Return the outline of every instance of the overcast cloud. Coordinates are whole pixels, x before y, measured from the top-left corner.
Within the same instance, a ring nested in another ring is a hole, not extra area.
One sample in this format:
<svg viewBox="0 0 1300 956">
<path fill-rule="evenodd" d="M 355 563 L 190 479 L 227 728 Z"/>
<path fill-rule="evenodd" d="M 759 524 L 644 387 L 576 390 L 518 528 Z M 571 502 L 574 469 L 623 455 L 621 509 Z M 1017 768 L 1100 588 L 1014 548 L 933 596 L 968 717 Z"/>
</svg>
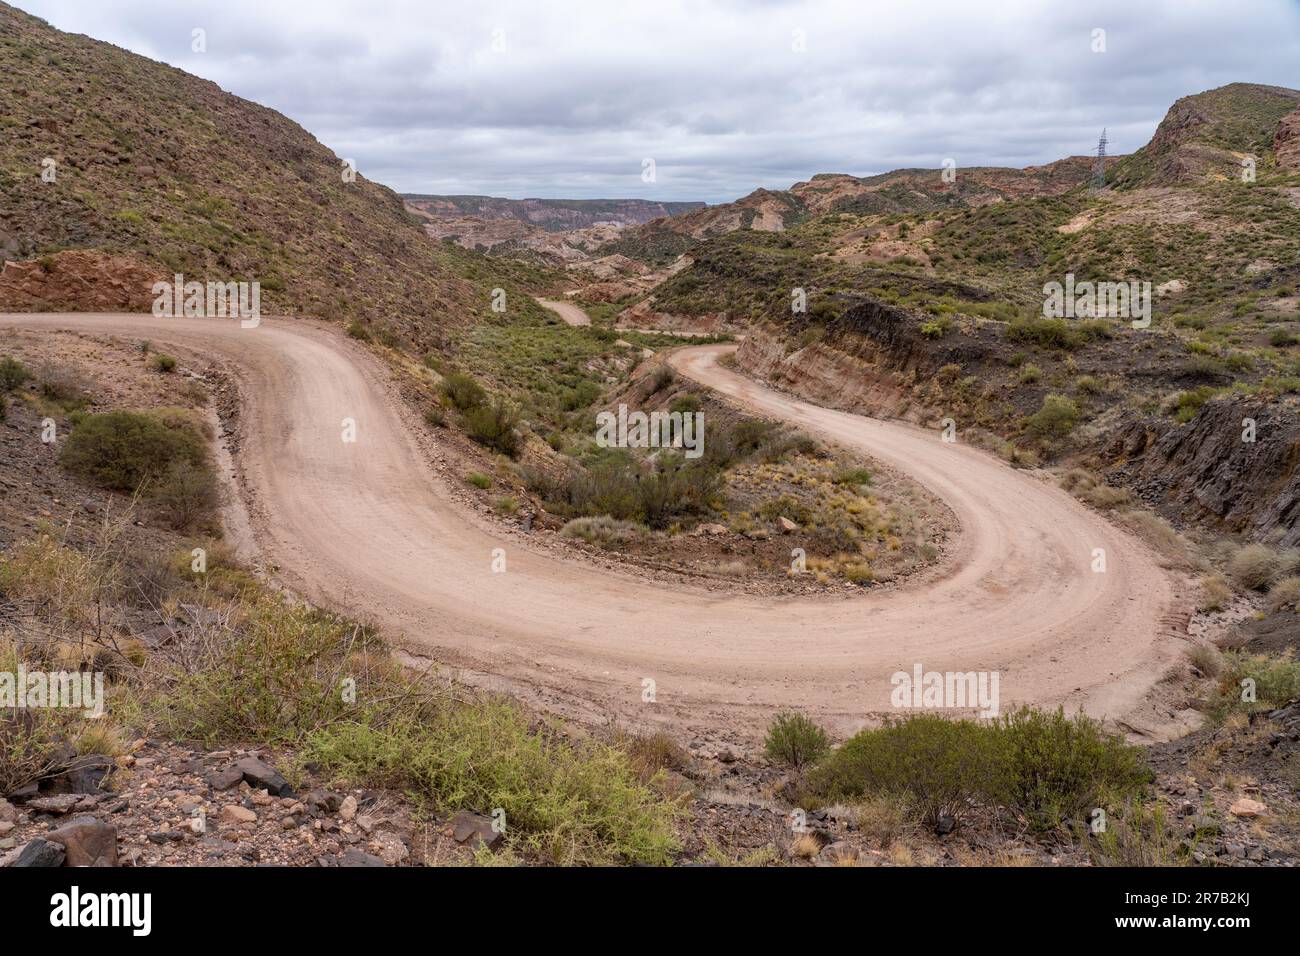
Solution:
<svg viewBox="0 0 1300 956">
<path fill-rule="evenodd" d="M 356 0 L 16 0 L 17 5 L 67 31 L 85 33 L 184 69 L 289 115 L 369 177 L 404 192 L 583 198 L 733 199 L 759 186 L 782 188 L 819 172 L 876 173 L 903 166 L 938 167 L 950 156 L 961 166 L 1037 164 L 1093 150 L 1104 125 L 1115 153 L 1142 146 L 1175 98 L 1239 80 L 1300 87 L 1300 0 L 1104 0 L 1085 4 L 1045 0 L 796 2 L 777 0 L 541 2 L 537 0 Z M 656 160 L 656 182 L 641 181 L 644 158 Z M 192 52 L 192 34 L 206 31 L 206 52 Z M 1095 29 L 1105 29 L 1105 53 L 1093 52 Z"/>
</svg>

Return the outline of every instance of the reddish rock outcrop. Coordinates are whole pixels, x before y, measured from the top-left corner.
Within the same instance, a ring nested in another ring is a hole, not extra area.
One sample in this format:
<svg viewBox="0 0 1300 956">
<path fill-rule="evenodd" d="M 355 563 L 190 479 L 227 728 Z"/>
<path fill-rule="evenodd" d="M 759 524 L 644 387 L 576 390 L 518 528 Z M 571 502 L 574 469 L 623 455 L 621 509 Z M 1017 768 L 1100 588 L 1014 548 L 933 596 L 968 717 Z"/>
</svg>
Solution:
<svg viewBox="0 0 1300 956">
<path fill-rule="evenodd" d="M 1281 169 L 1300 170 L 1300 108 L 1283 118 L 1279 125 L 1274 142 L 1274 146 L 1277 164 Z"/>
<path fill-rule="evenodd" d="M 154 282 L 167 280 L 159 271 L 130 256 L 113 255 L 93 250 L 63 252 L 33 260 L 5 262 L 0 278 L 0 311 L 22 312 L 79 311 L 84 312 L 149 311 L 155 298 L 151 290 Z"/>
</svg>

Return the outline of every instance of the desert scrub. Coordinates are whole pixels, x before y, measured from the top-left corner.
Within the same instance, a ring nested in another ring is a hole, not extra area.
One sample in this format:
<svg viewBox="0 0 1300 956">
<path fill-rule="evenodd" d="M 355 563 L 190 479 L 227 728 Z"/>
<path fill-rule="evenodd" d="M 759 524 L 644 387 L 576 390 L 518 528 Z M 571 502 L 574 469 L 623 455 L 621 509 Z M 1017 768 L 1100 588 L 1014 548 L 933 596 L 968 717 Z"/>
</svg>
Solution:
<svg viewBox="0 0 1300 956">
<path fill-rule="evenodd" d="M 909 809 L 901 799 L 885 796 L 867 798 L 855 808 L 859 831 L 862 836 L 883 850 L 887 850 L 895 840 L 907 833 L 909 825 Z"/>
<path fill-rule="evenodd" d="M 22 362 L 11 356 L 4 356 L 0 361 L 0 392 L 7 392 L 15 390 L 31 379 L 31 373 Z"/>
<path fill-rule="evenodd" d="M 1036 830 L 1048 830 L 1072 823 L 1080 824 L 1093 808 L 1142 793 L 1151 778 L 1138 749 L 1128 745 L 1082 714 L 1068 719 L 1062 710 L 1047 712 L 1024 708 L 990 721 L 952 720 L 933 714 L 914 715 L 857 734 L 813 769 L 811 780 L 812 791 L 822 799 L 848 801 L 866 797 L 886 797 L 903 800 L 921 820 L 933 826 L 943 815 L 958 819 L 972 801 L 1012 807 Z"/>
<path fill-rule="evenodd" d="M 799 770 L 820 760 L 830 748 L 830 739 L 826 732 L 808 717 L 796 711 L 786 711 L 776 715 L 769 726 L 765 742 L 765 750 L 769 758 L 775 762 Z"/>
<path fill-rule="evenodd" d="M 674 827 L 680 805 L 657 792 L 658 777 L 643 784 L 625 751 L 604 744 L 568 741 L 552 727 L 535 728 L 531 717 L 509 700 L 451 693 L 406 674 L 366 628 L 268 594 L 249 603 L 229 605 L 191 644 L 184 656 L 170 660 L 156 678 L 162 685 L 148 711 L 157 725 L 175 736 L 214 744 L 248 741 L 299 748 L 303 760 L 317 762 L 341 781 L 407 790 L 439 812 L 468 808 L 487 814 L 500 807 L 507 814 L 507 846 L 565 863 L 668 862 L 678 847 Z"/>
<path fill-rule="evenodd" d="M 1276 612 L 1289 609 L 1296 610 L 1300 601 L 1300 577 L 1290 576 L 1278 581 L 1270 588 L 1267 599 L 1267 605 L 1270 611 Z"/>
<path fill-rule="evenodd" d="M 1214 612 L 1222 611 L 1230 602 L 1232 598 L 1232 589 L 1222 577 L 1215 575 L 1210 575 L 1201 579 L 1200 583 L 1202 596 L 1198 606 L 1199 611 Z"/>
<path fill-rule="evenodd" d="M 863 731 L 848 740 L 812 770 L 811 787 L 817 795 L 830 801 L 851 801 L 865 797 L 887 797 L 906 801 L 921 820 L 933 826 L 941 816 L 958 817 L 972 798 L 995 791 L 998 760 L 995 741 L 987 726 L 964 720 L 950 720 L 936 715 L 924 714 L 889 722 L 877 729 Z"/>
<path fill-rule="evenodd" d="M 340 779 L 366 786 L 404 789 L 440 813 L 464 807 L 487 815 L 498 808 L 505 812 L 507 846 L 563 865 L 626 862 L 661 865 L 670 862 L 679 847 L 674 828 L 681 804 L 661 798 L 652 784 L 642 783 L 626 752 L 610 745 L 592 740 L 569 742 L 560 737 L 553 726 L 533 731 L 531 718 L 515 704 L 499 697 L 464 703 L 437 701 L 395 719 L 342 721 L 311 734 L 303 755 L 327 768 Z"/>
<path fill-rule="evenodd" d="M 478 472 L 471 472 L 465 476 L 466 483 L 482 490 L 487 490 L 491 488 L 494 480 L 488 475 Z"/>
<path fill-rule="evenodd" d="M 212 744 L 250 739 L 273 744 L 295 743 L 314 729 L 344 716 L 349 711 L 342 692 L 344 678 L 354 680 L 358 699 L 364 699 L 371 690 L 380 699 L 415 691 L 394 676 L 397 668 L 381 655 L 366 653 L 378 649 L 376 640 L 364 629 L 301 605 L 292 605 L 276 596 L 263 596 L 250 603 L 214 608 L 214 621 L 207 625 L 186 656 L 161 674 L 165 688 L 157 700 L 157 720 L 177 738 L 199 739 Z"/>
<path fill-rule="evenodd" d="M 211 519 L 220 503 L 219 483 L 207 451 L 203 427 L 187 412 L 177 409 L 165 409 L 153 412 L 116 411 L 97 414 L 78 414 L 60 459 L 61 465 L 72 473 L 92 481 L 108 490 L 144 493 L 174 529 L 187 530 Z"/>
<path fill-rule="evenodd" d="M 451 403 L 453 407 L 463 412 L 481 405 L 487 400 L 486 393 L 482 386 L 469 375 L 459 372 L 452 372 L 446 376 L 441 384 L 441 391 L 446 400 Z"/>
<path fill-rule="evenodd" d="M 1074 401 L 1063 395 L 1057 394 L 1049 394 L 1044 399 L 1040 409 L 1026 419 L 1025 427 L 1028 434 L 1041 440 L 1056 440 L 1064 438 L 1074 429 L 1080 417 L 1079 407 Z"/>
<path fill-rule="evenodd" d="M 8 794 L 38 780 L 66 764 L 66 747 L 80 735 L 88 724 L 81 710 L 46 707 L 22 708 L 0 707 L 0 793 Z M 20 651 L 19 646 L 6 638 L 0 637 L 0 673 L 14 674 L 22 667 L 30 671 L 45 670 L 46 663 Z"/>
<path fill-rule="evenodd" d="M 1052 712 L 1023 707 L 999 718 L 990 731 L 1003 739 L 1007 762 L 999 785 L 1006 790 L 1003 799 L 1023 814 L 1033 829 L 1045 832 L 1073 821 L 1082 821 L 1094 807 L 1114 806 L 1117 802 L 1143 793 L 1154 777 L 1142 759 L 1142 750 L 1103 730 L 1099 722 L 1081 713 L 1066 718 L 1062 708 Z"/>
<path fill-rule="evenodd" d="M 206 455 L 201 436 L 193 429 L 177 426 L 150 412 L 112 411 L 81 416 L 76 419 L 60 460 L 64 468 L 105 488 L 118 491 L 134 491 L 146 482 L 159 477 L 175 463 L 202 468 L 206 463 Z"/>
<path fill-rule="evenodd" d="M 581 539 L 598 546 L 608 548 L 624 545 L 636 539 L 644 529 L 632 522 L 618 520 L 605 515 L 600 516 L 577 518 L 569 521 L 561 529 L 562 536 Z"/>
<path fill-rule="evenodd" d="M 1115 812 L 1108 814 L 1105 828 L 1096 833 L 1096 839 L 1087 844 L 1094 865 L 1105 866 L 1145 867 L 1181 865 L 1194 847 L 1198 837 L 1194 832 L 1188 845 L 1183 847 L 1180 833 L 1168 822 L 1163 805 L 1158 800 L 1148 804 L 1132 798 Z"/>
<path fill-rule="evenodd" d="M 489 404 L 485 403 L 469 408 L 464 414 L 466 435 L 487 447 L 513 458 L 517 455 L 520 447 L 520 437 L 516 429 L 520 422 L 519 410 L 499 395 Z"/>
<path fill-rule="evenodd" d="M 1283 571 L 1284 565 L 1282 558 L 1273 550 L 1262 544 L 1255 543 L 1246 545 L 1237 550 L 1230 559 L 1227 570 L 1228 576 L 1239 586 L 1248 590 L 1267 590 Z"/>
<path fill-rule="evenodd" d="M 160 353 L 154 356 L 152 363 L 155 370 L 164 374 L 174 372 L 177 366 L 177 360 L 172 356 Z"/>
<path fill-rule="evenodd" d="M 1017 376 L 1020 383 L 1025 384 L 1033 384 L 1038 382 L 1042 377 L 1042 369 L 1033 363 L 1029 363 L 1022 366 L 1019 371 Z"/>
<path fill-rule="evenodd" d="M 868 469 L 860 467 L 846 467 L 836 471 L 832 479 L 835 484 L 854 486 L 870 485 L 872 481 L 872 475 Z"/>
<path fill-rule="evenodd" d="M 1300 696 L 1300 664 L 1289 650 L 1281 655 L 1252 654 L 1235 651 L 1223 652 L 1217 692 L 1211 703 L 1210 716 L 1220 723 L 1233 713 L 1248 713 L 1258 710 L 1270 710 Z"/>
</svg>

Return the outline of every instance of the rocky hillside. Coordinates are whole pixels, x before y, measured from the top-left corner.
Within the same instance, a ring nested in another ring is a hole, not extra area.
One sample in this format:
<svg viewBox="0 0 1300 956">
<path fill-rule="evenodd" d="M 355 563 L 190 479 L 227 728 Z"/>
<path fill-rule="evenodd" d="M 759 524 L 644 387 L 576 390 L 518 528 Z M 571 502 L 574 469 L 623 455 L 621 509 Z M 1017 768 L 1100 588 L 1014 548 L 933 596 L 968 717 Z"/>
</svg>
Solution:
<svg viewBox="0 0 1300 956">
<path fill-rule="evenodd" d="M 215 84 L 91 38 L 63 33 L 13 7 L 0 3 L 0 185 L 0 254 L 7 260 L 41 260 L 43 273 L 60 273 L 50 292 L 60 308 L 79 305 L 68 291 L 102 285 L 104 258 L 64 259 L 64 250 L 90 250 L 134 260 L 136 272 L 208 280 L 261 282 L 263 311 L 393 324 L 392 332 L 415 342 L 429 342 L 438 329 L 487 307 L 489 282 L 464 279 L 475 266 L 462 254 L 429 240 L 395 193 L 358 175 L 349 182 L 344 161 L 283 115 L 223 91 Z M 43 291 L 32 275 L 0 285 L 0 309 L 31 309 Z M 99 307 L 102 296 L 80 306 Z"/>
<path fill-rule="evenodd" d="M 488 220 L 515 220 L 555 232 L 611 223 L 622 226 L 639 224 L 662 217 L 671 217 L 705 207 L 704 202 L 663 202 L 635 199 L 591 200 L 545 199 L 511 199 L 466 195 L 429 195 L 410 194 L 402 196 L 409 206 L 432 219 L 454 219 L 472 217 Z"/>
<path fill-rule="evenodd" d="M 872 179 L 823 175 L 779 193 L 760 191 L 739 202 L 627 230 L 617 244 L 626 256 L 687 253 L 680 268 L 637 301 L 622 301 L 624 325 L 751 329 L 738 361 L 749 371 L 825 403 L 901 415 L 928 423 L 946 416 L 993 435 L 1009 455 L 1059 462 L 1082 461 L 1170 519 L 1261 540 L 1296 542 L 1295 422 L 1300 385 L 1300 174 L 1290 166 L 1300 159 L 1300 92 L 1237 84 L 1180 100 L 1141 153 L 1112 162 L 1108 189 L 1087 188 L 1092 162 L 1086 156 L 1027 170 L 958 170 L 957 183 L 945 185 L 937 171 L 904 170 Z M 1044 319 L 1044 285 L 1081 281 L 1150 284 L 1150 326 L 1138 330 L 1121 320 Z M 1237 154 L 1257 156 L 1257 177 L 1249 182 L 1234 173 Z M 1258 421 L 1258 443 L 1240 441 L 1242 419 Z M 794 308 L 793 291 L 802 290 L 804 309 Z"/>
<path fill-rule="evenodd" d="M 1282 159 L 1294 169 L 1296 161 L 1294 140 L 1297 118 L 1292 115 L 1285 133 L 1280 128 L 1284 119 L 1300 108 L 1300 90 L 1246 83 L 1237 83 L 1179 99 L 1170 109 L 1150 142 L 1119 165 L 1112 182 L 1121 187 L 1185 185 L 1240 178 L 1242 161 L 1253 156 L 1259 168 L 1278 165 L 1277 148 L 1289 142 L 1293 146 L 1283 151 Z"/>
<path fill-rule="evenodd" d="M 742 230 L 779 233 L 818 216 L 835 213 L 859 215 L 907 214 L 954 208 L 980 207 L 1024 197 L 1060 195 L 1088 182 L 1093 160 L 1088 157 L 1072 157 L 1042 166 L 1025 168 L 977 167 L 955 170 L 956 177 L 947 182 L 941 169 L 902 169 L 871 177 L 857 177 L 845 174 L 819 174 L 786 190 L 759 189 L 735 202 L 712 206 L 669 219 L 658 219 L 625 232 L 600 250 L 659 263 L 693 249 L 704 240 Z"/>
</svg>

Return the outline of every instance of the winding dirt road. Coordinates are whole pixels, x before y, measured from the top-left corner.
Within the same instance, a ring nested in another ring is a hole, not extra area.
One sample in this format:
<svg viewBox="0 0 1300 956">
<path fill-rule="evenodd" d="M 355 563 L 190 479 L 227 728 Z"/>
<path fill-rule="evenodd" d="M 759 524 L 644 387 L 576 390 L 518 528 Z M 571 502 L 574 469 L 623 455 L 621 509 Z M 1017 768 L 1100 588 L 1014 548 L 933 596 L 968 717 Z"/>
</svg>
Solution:
<svg viewBox="0 0 1300 956">
<path fill-rule="evenodd" d="M 289 588 L 403 635 L 406 646 L 462 669 L 470 678 L 590 719 L 618 716 L 643 725 L 666 724 L 708 735 L 738 733 L 750 740 L 777 707 L 799 706 L 847 733 L 873 713 L 889 712 L 890 675 L 899 670 L 997 670 L 1001 676 L 1001 701 L 1081 706 L 1095 715 L 1115 718 L 1149 711 L 1153 686 L 1178 653 L 1178 592 L 1184 582 L 1160 568 L 1148 548 L 1049 484 L 968 446 L 940 442 L 938 433 L 813 406 L 759 385 L 716 364 L 727 344 L 684 348 L 671 359 L 680 372 L 763 415 L 778 417 L 873 456 L 909 474 L 949 504 L 960 525 L 942 573 L 914 586 L 850 597 L 764 598 L 655 583 L 540 550 L 522 533 L 503 531 L 459 508 L 429 463 L 437 449 L 418 419 L 395 398 L 388 371 L 362 347 L 315 323 L 265 319 L 257 329 L 241 329 L 237 321 L 102 315 L 3 315 L 0 324 L 147 337 L 221 358 L 237 380 L 241 398 L 237 467 L 258 549 Z M 356 421 L 356 443 L 342 441 L 344 418 Z M 1106 572 L 1092 571 L 1095 548 L 1105 549 Z"/>
<path fill-rule="evenodd" d="M 591 324 L 590 318 L 583 309 L 571 303 L 559 300 L 553 300 L 542 298 L 536 298 L 537 303 L 557 313 L 568 324 L 574 326 L 585 326 Z"/>
</svg>

